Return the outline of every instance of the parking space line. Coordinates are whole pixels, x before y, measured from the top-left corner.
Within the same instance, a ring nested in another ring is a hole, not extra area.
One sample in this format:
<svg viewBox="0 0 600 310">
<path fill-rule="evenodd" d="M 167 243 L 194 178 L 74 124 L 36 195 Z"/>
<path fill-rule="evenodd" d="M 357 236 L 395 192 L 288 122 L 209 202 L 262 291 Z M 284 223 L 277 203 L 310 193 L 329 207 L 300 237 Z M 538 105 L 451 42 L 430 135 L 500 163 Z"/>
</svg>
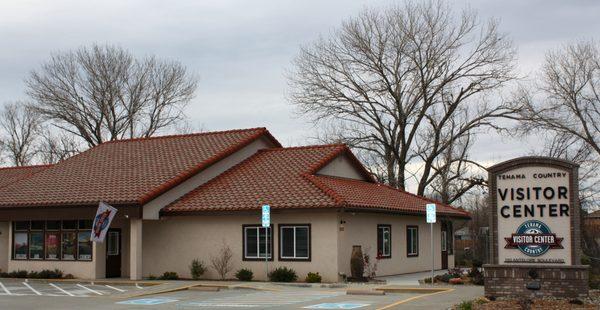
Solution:
<svg viewBox="0 0 600 310">
<path fill-rule="evenodd" d="M 66 294 L 69 296 L 75 296 L 75 295 L 67 291 L 52 283 L 49 283 L 49 285 Z"/>
<path fill-rule="evenodd" d="M 135 283 L 136 288 L 140 289 L 144 289 L 137 283 Z"/>
<path fill-rule="evenodd" d="M 40 292 L 36 290 L 32 287 L 26 282 L 22 282 L 22 284 L 29 288 L 32 291 L 36 294 L 41 296 L 43 294 L 41 293 Z"/>
<path fill-rule="evenodd" d="M 390 309 L 395 307 L 401 304 L 425 297 L 439 294 L 446 293 L 454 291 L 454 289 L 447 289 L 447 290 L 435 292 L 434 293 L 422 294 L 416 296 L 401 300 L 385 306 L 379 308 L 376 310 L 381 310 Z"/>
<path fill-rule="evenodd" d="M 0 287 L 5 291 L 7 295 L 12 295 L 12 293 L 5 287 L 3 283 L 0 282 Z"/>
<path fill-rule="evenodd" d="M 97 291 L 80 284 L 75 284 L 78 286 L 82 288 L 98 295 L 104 295 L 101 292 Z"/>
<path fill-rule="evenodd" d="M 104 285 L 107 287 L 114 290 L 121 292 L 126 292 L 126 290 L 121 289 L 108 285 Z"/>
</svg>

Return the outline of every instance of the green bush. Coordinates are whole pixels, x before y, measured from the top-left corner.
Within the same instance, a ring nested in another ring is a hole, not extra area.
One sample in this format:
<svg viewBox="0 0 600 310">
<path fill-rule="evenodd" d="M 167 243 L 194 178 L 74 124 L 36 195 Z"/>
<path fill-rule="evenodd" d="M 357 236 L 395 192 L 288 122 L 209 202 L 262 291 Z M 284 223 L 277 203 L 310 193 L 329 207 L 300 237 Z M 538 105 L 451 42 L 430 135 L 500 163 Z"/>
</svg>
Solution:
<svg viewBox="0 0 600 310">
<path fill-rule="evenodd" d="M 589 285 L 590 289 L 600 289 L 600 275 L 590 275 L 589 281 Z"/>
<path fill-rule="evenodd" d="M 156 280 L 159 278 L 156 276 L 151 274 L 149 275 L 148 275 L 147 279 L 150 280 Z"/>
<path fill-rule="evenodd" d="M 293 269 L 285 267 L 279 267 L 269 273 L 268 276 L 270 281 L 277 282 L 291 282 L 296 281 L 298 277 L 296 273 Z"/>
<path fill-rule="evenodd" d="M 322 279 L 322 278 L 318 272 L 316 273 L 309 272 L 306 277 L 305 280 L 305 282 L 310 283 L 321 283 Z"/>
<path fill-rule="evenodd" d="M 51 270 L 33 271 L 28 272 L 25 270 L 21 270 L 13 271 L 8 273 L 4 272 L 0 273 L 0 277 L 7 278 L 21 278 L 44 279 L 57 279 L 64 278 L 63 273 L 60 269 Z"/>
<path fill-rule="evenodd" d="M 457 307 L 456 309 L 459 310 L 472 310 L 473 308 L 473 301 L 462 301 Z"/>
<path fill-rule="evenodd" d="M 194 259 L 189 267 L 190 268 L 190 272 L 192 276 L 192 279 L 197 280 L 206 272 L 207 268 L 205 267 L 203 262 L 197 259 Z"/>
<path fill-rule="evenodd" d="M 253 278 L 253 272 L 250 270 L 245 268 L 241 268 L 243 269 L 238 270 L 235 275 L 236 278 L 241 281 L 251 281 Z"/>
<path fill-rule="evenodd" d="M 179 278 L 178 274 L 175 272 L 164 272 L 163 275 L 161 275 L 159 279 L 162 280 L 178 280 Z"/>
</svg>

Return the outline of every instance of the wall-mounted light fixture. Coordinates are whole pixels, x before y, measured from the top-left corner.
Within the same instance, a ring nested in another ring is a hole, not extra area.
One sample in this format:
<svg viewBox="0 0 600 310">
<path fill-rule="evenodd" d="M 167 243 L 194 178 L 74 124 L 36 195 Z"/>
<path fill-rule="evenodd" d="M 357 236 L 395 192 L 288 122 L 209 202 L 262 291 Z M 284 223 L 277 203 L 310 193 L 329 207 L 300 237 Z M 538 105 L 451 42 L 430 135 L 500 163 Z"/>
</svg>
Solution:
<svg viewBox="0 0 600 310">
<path fill-rule="evenodd" d="M 344 231 L 345 227 L 346 221 L 342 220 L 340 222 L 339 229 L 340 231 Z"/>
</svg>

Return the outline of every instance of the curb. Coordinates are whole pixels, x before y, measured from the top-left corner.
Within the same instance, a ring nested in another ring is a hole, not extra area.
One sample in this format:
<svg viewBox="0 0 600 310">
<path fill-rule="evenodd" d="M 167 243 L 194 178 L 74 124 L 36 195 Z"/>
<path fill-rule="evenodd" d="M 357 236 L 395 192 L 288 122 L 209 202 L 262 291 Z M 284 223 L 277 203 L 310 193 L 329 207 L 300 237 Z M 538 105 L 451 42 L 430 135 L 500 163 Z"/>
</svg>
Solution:
<svg viewBox="0 0 600 310">
<path fill-rule="evenodd" d="M 408 287 L 404 288 L 392 287 L 387 288 L 385 287 L 379 287 L 374 289 L 374 290 L 381 291 L 388 293 L 412 293 L 425 294 L 438 293 L 452 291 L 455 289 L 451 288 L 418 288 Z"/>
</svg>

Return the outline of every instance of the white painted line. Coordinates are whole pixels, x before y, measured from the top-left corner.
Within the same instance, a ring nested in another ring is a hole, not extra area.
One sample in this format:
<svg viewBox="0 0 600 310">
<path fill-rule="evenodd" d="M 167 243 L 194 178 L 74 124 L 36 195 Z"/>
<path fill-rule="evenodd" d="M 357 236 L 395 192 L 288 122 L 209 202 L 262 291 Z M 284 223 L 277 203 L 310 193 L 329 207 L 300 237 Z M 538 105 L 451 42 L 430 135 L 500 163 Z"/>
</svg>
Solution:
<svg viewBox="0 0 600 310">
<path fill-rule="evenodd" d="M 69 296 L 75 296 L 75 295 L 67 291 L 52 283 L 49 283 L 49 285 L 66 294 Z"/>
<path fill-rule="evenodd" d="M 7 295 L 12 295 L 12 293 L 5 287 L 3 283 L 0 282 L 0 287 L 5 291 Z"/>
<path fill-rule="evenodd" d="M 104 295 L 101 292 L 91 289 L 83 285 L 79 284 L 76 285 L 82 288 L 98 295 Z"/>
<path fill-rule="evenodd" d="M 36 294 L 41 296 L 43 294 L 41 293 L 40 292 L 36 290 L 32 287 L 26 282 L 23 282 L 23 286 L 24 285 L 27 287 Z"/>
<path fill-rule="evenodd" d="M 126 290 L 121 289 L 108 285 L 104 285 L 107 287 L 114 290 L 121 292 L 126 292 Z"/>
<path fill-rule="evenodd" d="M 140 289 L 144 289 L 137 283 L 135 283 L 136 288 Z"/>
</svg>

